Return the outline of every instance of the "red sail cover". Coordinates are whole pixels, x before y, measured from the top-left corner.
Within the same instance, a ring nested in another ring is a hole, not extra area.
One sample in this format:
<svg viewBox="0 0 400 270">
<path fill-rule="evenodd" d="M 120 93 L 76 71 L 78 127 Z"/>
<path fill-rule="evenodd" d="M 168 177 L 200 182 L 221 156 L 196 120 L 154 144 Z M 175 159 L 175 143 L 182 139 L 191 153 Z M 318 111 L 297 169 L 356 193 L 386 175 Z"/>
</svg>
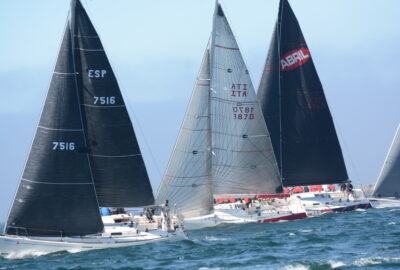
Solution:
<svg viewBox="0 0 400 270">
<path fill-rule="evenodd" d="M 278 17 L 258 92 L 258 96 L 268 128 L 270 132 L 275 155 L 281 171 L 283 186 L 291 186 L 336 183 L 346 182 L 348 177 L 343 157 L 330 111 L 324 93 L 310 53 L 297 20 L 287 0 L 281 0 Z"/>
</svg>

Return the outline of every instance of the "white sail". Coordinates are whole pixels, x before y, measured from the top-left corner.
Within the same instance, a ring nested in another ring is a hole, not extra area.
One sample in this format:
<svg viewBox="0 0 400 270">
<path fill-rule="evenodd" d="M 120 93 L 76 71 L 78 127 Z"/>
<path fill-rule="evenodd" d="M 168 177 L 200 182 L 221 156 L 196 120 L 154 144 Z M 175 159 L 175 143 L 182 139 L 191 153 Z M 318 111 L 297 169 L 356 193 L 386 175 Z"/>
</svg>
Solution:
<svg viewBox="0 0 400 270">
<path fill-rule="evenodd" d="M 255 92 L 251 79 L 231 29 L 220 5 L 217 3 L 216 10 L 214 16 L 210 61 L 211 77 L 211 102 L 212 156 L 213 194 L 274 193 L 281 190 L 281 184 L 277 165 L 269 135 Z"/>
<path fill-rule="evenodd" d="M 373 196 L 378 197 L 399 197 L 400 195 L 400 141 L 400 124 L 397 129 L 396 134 L 391 145 L 387 156 L 379 176 L 374 189 Z"/>
<path fill-rule="evenodd" d="M 231 30 L 220 6 L 217 3 L 212 40 L 206 51 L 193 93 L 173 152 L 165 174 L 157 195 L 156 203 L 161 203 L 165 200 L 169 200 L 171 206 L 176 204 L 179 211 L 185 218 L 203 216 L 213 211 L 213 195 L 220 194 L 252 194 L 275 193 L 281 189 L 279 174 L 269 135 L 250 77 Z"/>
<path fill-rule="evenodd" d="M 157 196 L 157 203 L 161 203 L 165 200 L 169 200 L 170 205 L 176 204 L 180 213 L 186 217 L 206 215 L 212 210 L 213 205 L 213 201 L 211 189 L 211 179 L 210 138 L 209 98 L 210 86 L 209 63 L 209 45 L 207 47 L 187 111 L 184 118 L 176 144 Z"/>
</svg>

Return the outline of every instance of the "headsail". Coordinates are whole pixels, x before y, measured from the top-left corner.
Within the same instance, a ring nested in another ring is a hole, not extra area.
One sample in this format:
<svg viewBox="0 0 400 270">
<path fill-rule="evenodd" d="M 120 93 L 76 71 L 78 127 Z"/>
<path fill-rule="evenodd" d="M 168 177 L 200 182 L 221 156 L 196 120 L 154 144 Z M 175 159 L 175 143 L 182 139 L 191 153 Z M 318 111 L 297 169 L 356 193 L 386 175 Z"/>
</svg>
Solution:
<svg viewBox="0 0 400 270">
<path fill-rule="evenodd" d="M 33 142 L 5 228 L 5 233 L 34 236 L 75 236 L 99 233 L 104 229 L 98 209 L 93 181 L 86 149 L 85 138 L 80 110 L 76 80 L 76 74 L 73 64 L 73 47 L 71 25 L 72 17 L 67 24 L 59 54 L 40 120 Z"/>
<path fill-rule="evenodd" d="M 258 92 L 258 96 L 267 125 L 270 131 L 275 154 L 278 161 L 282 176 L 282 181 L 284 186 L 336 183 L 349 181 L 340 145 L 337 136 L 331 114 L 321 84 L 308 48 L 297 20 L 287 0 L 281 0 L 276 25 Z"/>
<path fill-rule="evenodd" d="M 170 205 L 176 204 L 180 213 L 186 217 L 206 215 L 213 209 L 213 200 L 211 188 L 211 142 L 209 106 L 210 79 L 209 64 L 209 44 L 204 55 L 202 63 L 187 111 L 179 133 L 175 147 L 171 157 L 165 174 L 157 195 L 157 203 L 160 204 L 167 199 L 170 201 Z"/>
<path fill-rule="evenodd" d="M 75 62 L 78 75 L 78 85 L 83 115 L 83 119 L 89 154 L 99 205 L 107 207 L 132 207 L 149 205 L 154 203 L 154 198 L 146 169 L 130 118 L 115 76 L 105 53 L 98 35 L 80 1 L 76 1 L 75 11 Z"/>
<path fill-rule="evenodd" d="M 214 16 L 210 63 L 211 75 L 211 113 L 213 176 L 213 194 L 274 193 L 281 191 L 281 186 L 278 169 L 268 132 L 250 77 L 234 36 L 220 4 L 217 2 Z"/>
<path fill-rule="evenodd" d="M 373 194 L 374 197 L 400 197 L 400 125 L 399 125 L 385 161 L 375 186 Z"/>
</svg>

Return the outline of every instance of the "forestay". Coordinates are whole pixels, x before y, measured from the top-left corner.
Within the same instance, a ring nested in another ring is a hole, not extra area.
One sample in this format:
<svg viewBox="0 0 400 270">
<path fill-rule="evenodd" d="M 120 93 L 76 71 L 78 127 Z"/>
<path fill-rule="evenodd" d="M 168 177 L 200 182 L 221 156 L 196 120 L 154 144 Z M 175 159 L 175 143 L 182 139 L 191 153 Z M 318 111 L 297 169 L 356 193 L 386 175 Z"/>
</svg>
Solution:
<svg viewBox="0 0 400 270">
<path fill-rule="evenodd" d="M 132 207 L 150 205 L 154 203 L 154 198 L 146 169 L 130 118 L 115 76 L 106 55 L 98 35 L 94 28 L 81 3 L 77 0 L 75 11 L 75 62 L 78 75 L 78 85 L 83 115 L 83 121 L 86 134 L 88 149 L 99 205 L 106 207 Z"/>
<path fill-rule="evenodd" d="M 267 128 L 247 69 L 234 36 L 222 9 L 217 2 L 214 16 L 210 63 L 211 73 L 211 93 L 210 91 L 212 142 L 212 158 L 213 194 L 237 194 L 248 193 L 255 194 L 281 192 L 281 184 L 277 165 Z"/>
<path fill-rule="evenodd" d="M 396 133 L 381 171 L 375 186 L 373 194 L 374 197 L 400 197 L 400 126 L 398 126 Z"/>
<path fill-rule="evenodd" d="M 312 60 L 311 54 L 308 48 L 297 20 L 287 0 L 281 0 L 276 25 L 258 92 L 258 96 L 268 128 L 270 132 L 275 154 L 278 160 L 284 186 L 338 183 L 349 181 L 340 145 L 337 136 L 332 118 L 324 93 L 322 86 Z"/>
<path fill-rule="evenodd" d="M 73 236 L 93 234 L 102 232 L 103 226 L 98 209 L 87 153 L 78 97 L 78 90 L 76 86 L 76 74 L 73 64 L 71 19 L 66 27 L 62 43 L 44 106 L 25 167 L 5 227 L 5 234 L 11 234 L 37 236 Z"/>
</svg>

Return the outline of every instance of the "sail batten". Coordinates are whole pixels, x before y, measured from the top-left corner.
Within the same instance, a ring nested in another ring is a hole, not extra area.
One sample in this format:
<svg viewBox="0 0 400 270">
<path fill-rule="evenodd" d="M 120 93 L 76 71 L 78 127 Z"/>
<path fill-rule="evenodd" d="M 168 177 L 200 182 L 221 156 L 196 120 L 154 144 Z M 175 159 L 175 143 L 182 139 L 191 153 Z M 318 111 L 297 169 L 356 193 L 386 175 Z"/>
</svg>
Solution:
<svg viewBox="0 0 400 270">
<path fill-rule="evenodd" d="M 319 184 L 340 183 L 348 181 L 348 177 L 341 148 L 339 143 L 333 121 L 324 92 L 313 62 L 311 54 L 308 48 L 297 20 L 287 0 L 281 0 L 278 16 L 259 88 L 258 95 L 266 123 L 271 134 L 271 139 L 275 155 L 277 158 L 284 186 L 308 185 Z"/>
</svg>

